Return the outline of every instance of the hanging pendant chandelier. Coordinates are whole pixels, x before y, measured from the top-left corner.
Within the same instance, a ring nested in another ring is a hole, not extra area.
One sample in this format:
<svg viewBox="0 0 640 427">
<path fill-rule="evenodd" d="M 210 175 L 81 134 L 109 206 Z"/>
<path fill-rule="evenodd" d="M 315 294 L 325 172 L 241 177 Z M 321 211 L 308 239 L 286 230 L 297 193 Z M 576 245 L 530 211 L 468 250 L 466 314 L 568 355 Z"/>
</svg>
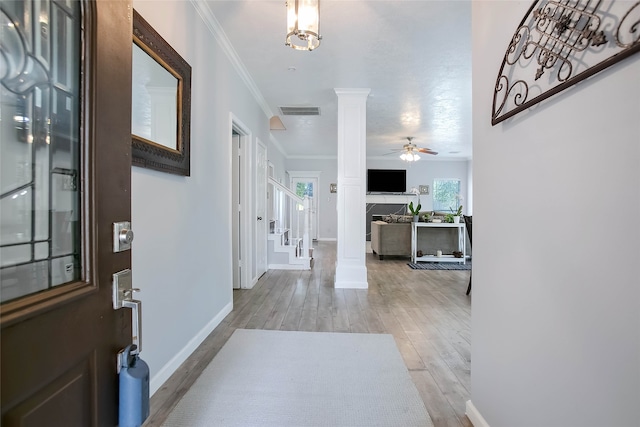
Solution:
<svg viewBox="0 0 640 427">
<path fill-rule="evenodd" d="M 311 51 L 318 47 L 322 38 L 319 32 L 319 0 L 288 0 L 286 4 L 287 8 L 287 33 L 285 45 L 292 47 L 293 49 Z"/>
</svg>

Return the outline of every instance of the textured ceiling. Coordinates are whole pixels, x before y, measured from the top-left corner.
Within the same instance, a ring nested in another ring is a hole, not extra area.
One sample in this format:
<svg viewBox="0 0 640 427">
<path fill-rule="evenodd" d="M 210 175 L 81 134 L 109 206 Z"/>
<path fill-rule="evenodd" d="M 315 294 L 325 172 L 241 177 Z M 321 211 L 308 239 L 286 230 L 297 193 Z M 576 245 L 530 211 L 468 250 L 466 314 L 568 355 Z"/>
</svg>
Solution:
<svg viewBox="0 0 640 427">
<path fill-rule="evenodd" d="M 280 116 L 287 130 L 273 131 L 274 137 L 290 158 L 335 156 L 337 133 L 337 98 L 333 88 L 371 88 L 367 104 L 367 156 L 372 157 L 387 155 L 404 144 L 407 136 L 413 136 L 417 146 L 430 148 L 440 153 L 437 158 L 471 158 L 471 1 L 353 1 L 323 0 L 320 9 L 320 32 L 323 38 L 321 46 L 312 52 L 296 51 L 284 45 L 286 29 L 285 0 L 236 0 L 230 1 L 200 0 L 201 4 L 208 7 L 273 114 L 280 115 L 280 106 L 312 106 L 320 108 L 320 116 Z"/>
</svg>

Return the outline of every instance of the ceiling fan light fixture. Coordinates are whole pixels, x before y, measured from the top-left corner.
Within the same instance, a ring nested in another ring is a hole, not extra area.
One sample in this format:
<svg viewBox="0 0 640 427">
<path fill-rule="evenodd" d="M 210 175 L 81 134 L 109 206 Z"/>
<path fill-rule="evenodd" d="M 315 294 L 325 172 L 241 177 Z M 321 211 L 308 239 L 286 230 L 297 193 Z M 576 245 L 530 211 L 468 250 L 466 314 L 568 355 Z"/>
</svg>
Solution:
<svg viewBox="0 0 640 427">
<path fill-rule="evenodd" d="M 319 32 L 319 0 L 288 0 L 286 4 L 287 10 L 287 33 L 285 45 L 289 46 L 296 50 L 312 51 L 318 47 L 322 38 Z"/>
<path fill-rule="evenodd" d="M 400 158 L 404 161 L 411 162 L 420 160 L 420 156 L 412 151 L 411 149 L 407 149 L 407 151 L 403 152 L 400 156 Z"/>
<path fill-rule="evenodd" d="M 408 143 L 404 144 L 402 148 L 397 150 L 392 150 L 396 152 L 400 152 L 400 159 L 407 162 L 412 162 L 417 161 L 421 159 L 421 156 L 417 153 L 424 153 L 432 155 L 437 155 L 438 153 L 434 151 L 429 148 L 422 148 L 415 145 L 412 141 L 414 137 L 406 137 Z"/>
</svg>

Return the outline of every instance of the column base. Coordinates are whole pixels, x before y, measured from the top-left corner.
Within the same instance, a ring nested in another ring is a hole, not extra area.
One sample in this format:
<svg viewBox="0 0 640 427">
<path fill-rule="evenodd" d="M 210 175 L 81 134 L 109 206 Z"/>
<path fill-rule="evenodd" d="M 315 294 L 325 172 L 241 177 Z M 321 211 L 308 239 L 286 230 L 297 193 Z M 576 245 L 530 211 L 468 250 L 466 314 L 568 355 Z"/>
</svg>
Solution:
<svg viewBox="0 0 640 427">
<path fill-rule="evenodd" d="M 368 289 L 367 272 L 366 266 L 347 266 L 336 264 L 336 270 L 334 287 L 337 289 Z"/>
</svg>

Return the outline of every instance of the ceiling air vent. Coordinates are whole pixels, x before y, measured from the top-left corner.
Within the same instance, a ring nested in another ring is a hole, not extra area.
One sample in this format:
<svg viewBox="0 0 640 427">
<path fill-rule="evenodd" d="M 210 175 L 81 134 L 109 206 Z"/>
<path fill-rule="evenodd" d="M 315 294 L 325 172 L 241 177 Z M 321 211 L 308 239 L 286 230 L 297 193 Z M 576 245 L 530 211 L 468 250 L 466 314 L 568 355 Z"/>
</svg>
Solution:
<svg viewBox="0 0 640 427">
<path fill-rule="evenodd" d="M 320 115 L 319 107 L 280 107 L 281 112 L 283 116 L 316 116 Z"/>
</svg>

